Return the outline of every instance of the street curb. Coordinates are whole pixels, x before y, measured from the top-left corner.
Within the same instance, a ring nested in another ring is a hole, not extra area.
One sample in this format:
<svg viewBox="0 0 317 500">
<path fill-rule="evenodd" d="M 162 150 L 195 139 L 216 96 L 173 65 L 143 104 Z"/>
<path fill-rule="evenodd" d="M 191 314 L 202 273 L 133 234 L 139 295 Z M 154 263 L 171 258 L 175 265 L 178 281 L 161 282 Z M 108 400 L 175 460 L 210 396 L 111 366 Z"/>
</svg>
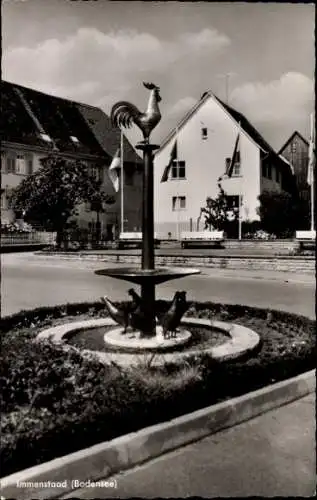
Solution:
<svg viewBox="0 0 317 500">
<path fill-rule="evenodd" d="M 75 491 L 72 486 L 72 480 L 87 481 L 95 481 L 101 478 L 106 479 L 119 472 L 130 468 L 224 429 L 233 426 L 303 397 L 315 391 L 316 384 L 315 369 L 290 379 L 283 381 L 236 398 L 216 404 L 161 424 L 155 425 L 110 441 L 98 444 L 88 448 L 2 478 L 1 483 L 2 490 L 1 495 L 5 498 L 14 498 L 21 500 L 61 498 L 62 495 L 71 497 Z M 27 487 L 18 486 L 22 481 L 34 483 Z M 35 483 L 45 481 L 50 483 L 37 488 Z M 66 482 L 65 486 L 56 486 L 51 482 Z"/>
</svg>

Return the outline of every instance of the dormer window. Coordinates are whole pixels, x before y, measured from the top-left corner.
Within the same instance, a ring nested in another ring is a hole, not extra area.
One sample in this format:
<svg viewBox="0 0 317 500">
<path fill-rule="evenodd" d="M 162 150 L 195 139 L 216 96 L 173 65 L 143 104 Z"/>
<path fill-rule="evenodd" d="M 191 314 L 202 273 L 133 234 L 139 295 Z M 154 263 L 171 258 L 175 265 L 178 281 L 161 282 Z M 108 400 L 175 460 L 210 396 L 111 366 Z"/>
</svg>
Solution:
<svg viewBox="0 0 317 500">
<path fill-rule="evenodd" d="M 49 137 L 50 136 L 44 133 L 40 133 L 40 135 L 43 141 L 44 140 L 46 142 L 47 142 L 51 143 L 52 141 L 53 140 Z"/>
<path fill-rule="evenodd" d="M 78 144 L 79 144 L 79 141 L 77 137 L 75 136 L 70 136 L 70 140 L 71 139 L 73 143 Z"/>
<path fill-rule="evenodd" d="M 202 140 L 206 140 L 208 137 L 208 129 L 205 127 L 204 126 L 201 130 L 201 134 Z"/>
</svg>

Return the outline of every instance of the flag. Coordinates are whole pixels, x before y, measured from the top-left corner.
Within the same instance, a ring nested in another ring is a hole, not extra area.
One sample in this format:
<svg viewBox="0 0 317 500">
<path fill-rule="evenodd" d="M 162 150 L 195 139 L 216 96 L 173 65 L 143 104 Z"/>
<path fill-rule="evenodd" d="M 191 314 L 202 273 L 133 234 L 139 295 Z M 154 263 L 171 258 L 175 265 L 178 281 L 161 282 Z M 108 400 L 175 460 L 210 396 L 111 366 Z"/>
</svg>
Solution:
<svg viewBox="0 0 317 500">
<path fill-rule="evenodd" d="M 161 177 L 161 182 L 166 182 L 168 179 L 169 173 L 172 166 L 174 160 L 176 160 L 177 156 L 177 139 L 176 139 L 170 154 L 170 159 L 168 165 L 165 167 L 162 178 Z"/>
<path fill-rule="evenodd" d="M 240 135 L 240 131 L 237 136 L 236 140 L 232 157 L 229 165 L 228 166 L 226 170 L 226 175 L 230 178 L 232 175 L 234 166 L 237 160 L 237 155 L 239 151 Z"/>
<path fill-rule="evenodd" d="M 311 126 L 310 133 L 309 152 L 308 169 L 307 180 L 308 185 L 312 185 L 314 180 L 314 176 L 315 156 L 315 139 L 314 120 L 314 116 L 312 112 L 311 117 Z"/>
<path fill-rule="evenodd" d="M 117 193 L 119 190 L 119 176 L 117 170 L 121 168 L 121 161 L 120 148 L 118 148 L 114 156 L 108 171 L 109 176 L 115 190 Z"/>
</svg>

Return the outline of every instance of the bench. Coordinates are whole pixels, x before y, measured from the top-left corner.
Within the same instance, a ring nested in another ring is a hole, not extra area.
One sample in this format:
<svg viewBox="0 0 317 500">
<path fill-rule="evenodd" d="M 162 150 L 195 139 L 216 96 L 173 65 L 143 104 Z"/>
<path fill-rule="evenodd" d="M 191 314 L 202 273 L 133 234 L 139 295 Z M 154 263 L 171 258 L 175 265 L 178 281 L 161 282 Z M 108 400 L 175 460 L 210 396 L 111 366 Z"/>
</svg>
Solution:
<svg viewBox="0 0 317 500">
<path fill-rule="evenodd" d="M 202 231 L 200 232 L 182 232 L 180 240 L 182 248 L 187 248 L 190 246 L 203 246 L 211 244 L 215 246 L 219 246 L 224 242 L 225 238 L 224 231 Z"/>
<path fill-rule="evenodd" d="M 122 249 L 124 248 L 133 246 L 138 248 L 142 246 L 142 242 L 143 238 L 142 232 L 123 232 L 119 234 L 119 239 L 117 243 L 118 249 Z M 154 235 L 154 243 L 156 246 L 160 245 L 160 241 L 157 237 L 156 232 Z"/>
<path fill-rule="evenodd" d="M 296 235 L 295 236 L 296 240 L 300 243 L 300 249 L 301 249 L 305 246 L 309 247 L 314 246 L 315 246 L 316 240 L 316 232 L 315 230 L 311 230 L 309 231 L 296 231 Z"/>
</svg>

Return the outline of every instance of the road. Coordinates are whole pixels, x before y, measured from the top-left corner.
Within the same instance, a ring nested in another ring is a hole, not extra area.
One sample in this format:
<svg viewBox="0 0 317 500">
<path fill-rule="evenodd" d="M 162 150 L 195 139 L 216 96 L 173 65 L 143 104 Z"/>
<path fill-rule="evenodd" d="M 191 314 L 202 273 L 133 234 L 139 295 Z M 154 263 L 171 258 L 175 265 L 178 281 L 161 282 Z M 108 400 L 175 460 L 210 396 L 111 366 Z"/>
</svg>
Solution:
<svg viewBox="0 0 317 500">
<path fill-rule="evenodd" d="M 2 315 L 12 314 L 23 309 L 30 309 L 40 306 L 61 304 L 67 302 L 93 301 L 99 299 L 102 295 L 106 295 L 115 300 L 119 300 L 127 296 L 128 283 L 105 277 L 95 275 L 94 270 L 106 267 L 115 267 L 115 265 L 89 261 L 53 259 L 47 258 L 31 253 L 1 254 L 2 277 L 1 282 L 1 309 Z M 313 317 L 315 312 L 315 276 L 299 275 L 273 272 L 249 271 L 234 271 L 207 268 L 202 270 L 202 274 L 165 283 L 157 287 L 157 297 L 171 299 L 176 289 L 186 290 L 189 300 L 235 303 L 264 307 L 269 307 L 302 314 Z"/>
</svg>

